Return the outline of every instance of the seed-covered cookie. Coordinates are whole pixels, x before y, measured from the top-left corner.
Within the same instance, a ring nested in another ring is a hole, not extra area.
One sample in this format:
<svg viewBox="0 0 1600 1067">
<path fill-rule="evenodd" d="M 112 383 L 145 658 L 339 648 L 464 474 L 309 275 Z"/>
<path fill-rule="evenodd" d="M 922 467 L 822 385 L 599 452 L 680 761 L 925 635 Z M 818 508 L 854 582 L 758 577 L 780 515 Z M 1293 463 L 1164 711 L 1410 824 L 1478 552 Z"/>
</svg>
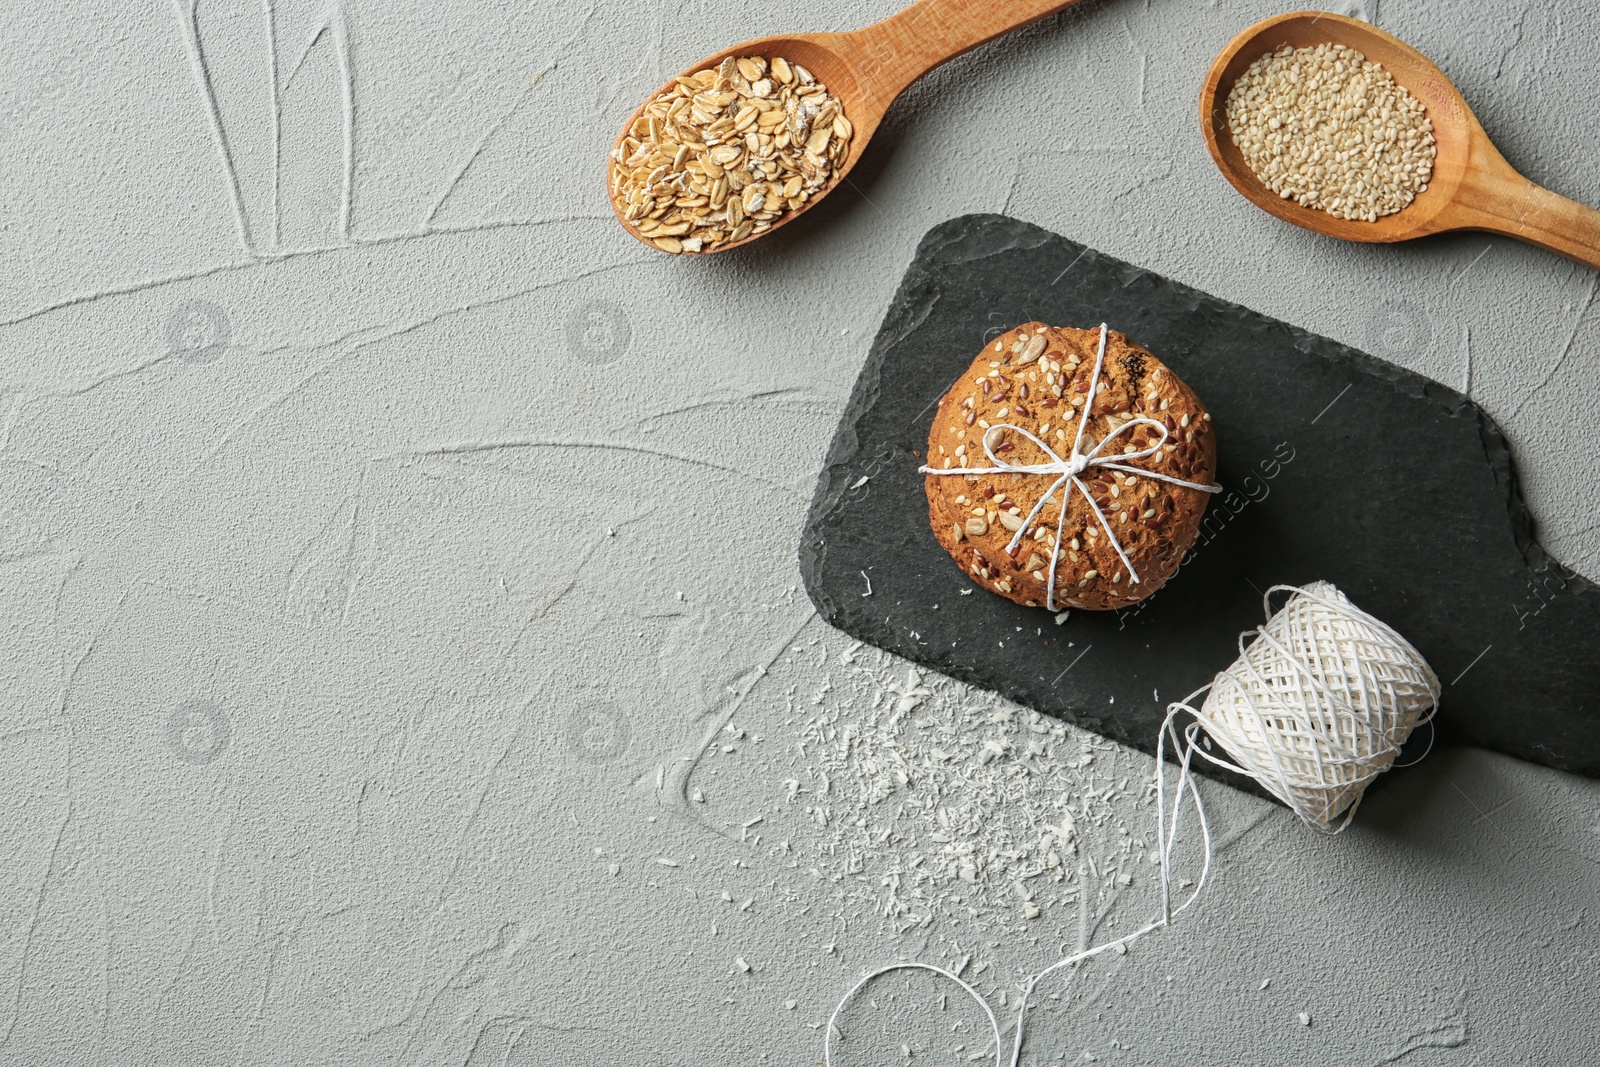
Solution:
<svg viewBox="0 0 1600 1067">
<path fill-rule="evenodd" d="M 1153 355 L 1115 331 L 1105 331 L 1105 350 L 1096 376 L 1102 329 L 1054 328 L 1035 322 L 1013 329 L 990 343 L 940 401 L 928 439 L 926 488 L 931 526 L 937 540 L 979 584 L 1023 605 L 1106 610 L 1130 606 L 1155 592 L 1171 577 L 1194 542 L 1216 472 L 1216 445 L 1209 415 L 1192 390 Z M 1004 467 L 1045 468 L 1014 472 Z"/>
</svg>

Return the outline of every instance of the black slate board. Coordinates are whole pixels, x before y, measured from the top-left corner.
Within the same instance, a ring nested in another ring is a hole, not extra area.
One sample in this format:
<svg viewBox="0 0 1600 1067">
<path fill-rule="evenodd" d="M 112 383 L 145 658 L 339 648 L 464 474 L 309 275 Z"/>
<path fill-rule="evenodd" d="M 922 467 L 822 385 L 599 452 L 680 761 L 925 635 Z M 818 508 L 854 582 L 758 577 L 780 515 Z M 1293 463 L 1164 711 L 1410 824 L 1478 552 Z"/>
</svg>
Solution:
<svg viewBox="0 0 1600 1067">
<path fill-rule="evenodd" d="M 1593 693 L 1600 674 L 1600 591 L 1549 557 L 1533 539 L 1505 438 L 1479 407 L 1449 387 L 1003 216 L 978 215 L 942 223 L 924 238 L 875 339 L 819 480 L 800 550 L 806 591 L 829 623 L 866 642 L 1149 752 L 1166 703 L 1206 683 L 1237 654 L 1237 634 L 1262 622 L 1261 592 L 1274 584 L 1329 580 L 1413 641 L 1445 684 L 1436 725 L 1440 742 L 1479 745 L 1580 774 L 1600 777 L 1600 716 Z M 989 337 L 1030 319 L 1088 328 L 1104 321 L 1152 350 L 1194 388 L 1211 411 L 1219 440 L 1219 480 L 1228 491 L 1213 497 L 1197 547 L 1165 588 L 1134 609 L 1111 613 L 1074 611 L 1062 626 L 1045 610 L 1023 608 L 972 585 L 929 532 L 920 463 L 936 402 Z"/>
</svg>

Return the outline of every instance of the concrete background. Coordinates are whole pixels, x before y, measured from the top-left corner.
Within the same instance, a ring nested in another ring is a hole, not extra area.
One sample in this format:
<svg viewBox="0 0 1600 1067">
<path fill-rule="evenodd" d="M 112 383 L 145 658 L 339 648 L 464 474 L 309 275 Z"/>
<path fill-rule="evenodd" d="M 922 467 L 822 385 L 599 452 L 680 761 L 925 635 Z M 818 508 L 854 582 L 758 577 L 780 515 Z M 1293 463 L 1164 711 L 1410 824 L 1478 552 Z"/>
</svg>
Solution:
<svg viewBox="0 0 1600 1067">
<path fill-rule="evenodd" d="M 838 784 L 838 808 L 860 821 L 822 825 L 815 735 L 915 696 L 968 744 L 1014 710 L 848 643 L 817 620 L 798 587 L 795 544 L 816 471 L 877 322 L 921 233 L 960 212 L 1003 211 L 1467 389 L 1510 434 L 1543 544 L 1577 572 L 1600 578 L 1600 472 L 1585 434 L 1597 402 L 1597 274 L 1512 242 L 1468 235 L 1397 248 L 1344 246 L 1281 225 L 1232 194 L 1205 155 L 1192 112 L 1204 68 L 1234 31 L 1283 7 L 1236 0 L 1120 0 L 1090 4 L 949 64 L 903 98 L 846 190 L 771 241 L 726 257 L 680 261 L 646 251 L 619 231 L 604 202 L 599 169 L 619 122 L 665 76 L 724 43 L 783 29 L 848 29 L 890 14 L 897 0 L 562 4 L 186 0 L 99 7 L 69 0 L 1 12 L 0 571 L 6 608 L 0 630 L 0 1062 L 11 1064 L 809 1064 L 821 1057 L 821 1023 L 865 968 L 902 957 L 956 964 L 996 1001 L 1060 953 L 1152 914 L 1154 879 L 1104 877 L 1149 829 L 1148 760 L 1064 730 L 1049 770 L 1067 782 L 986 814 L 991 832 L 1081 800 L 1076 898 L 1023 921 L 1009 884 L 955 884 L 937 920 L 911 930 L 882 916 L 880 874 L 913 846 Z M 1600 1045 L 1600 785 L 1477 751 L 1445 751 L 1378 794 L 1343 838 L 1321 840 L 1263 801 L 1207 788 L 1222 847 L 1214 884 L 1180 925 L 1052 985 L 1031 1020 L 1027 1063 L 1428 1065 L 1586 1062 Z M 1562 194 L 1599 204 L 1600 6 L 1368 0 L 1358 11 L 1418 46 L 1453 76 L 1511 162 Z M 993 1062 L 982 1016 L 949 985 L 889 978 L 846 1013 L 841 1064 Z"/>
</svg>

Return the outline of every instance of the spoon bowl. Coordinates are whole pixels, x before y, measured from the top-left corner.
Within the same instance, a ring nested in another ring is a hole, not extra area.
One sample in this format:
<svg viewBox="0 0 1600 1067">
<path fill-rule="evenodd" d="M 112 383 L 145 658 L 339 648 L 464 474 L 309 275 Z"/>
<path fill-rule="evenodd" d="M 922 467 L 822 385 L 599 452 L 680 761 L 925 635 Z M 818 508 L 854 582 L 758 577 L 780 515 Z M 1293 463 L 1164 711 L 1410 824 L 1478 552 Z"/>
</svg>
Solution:
<svg viewBox="0 0 1600 1067">
<path fill-rule="evenodd" d="M 1280 219 L 1318 233 L 1353 241 L 1389 243 L 1455 230 L 1480 230 L 1515 237 L 1600 269 L 1600 212 L 1556 195 L 1525 179 L 1504 160 L 1450 79 L 1416 49 L 1366 22 L 1325 12 L 1294 12 L 1264 20 L 1244 29 L 1220 53 L 1210 68 L 1199 97 L 1201 127 L 1209 152 L 1227 180 L 1250 201 Z M 1379 64 L 1427 108 L 1437 146 L 1430 182 L 1406 208 L 1373 221 L 1343 219 L 1276 194 L 1255 175 L 1234 142 L 1226 119 L 1226 101 L 1236 81 L 1254 61 L 1286 45 L 1296 49 L 1324 43 L 1343 44 Z"/>
<path fill-rule="evenodd" d="M 871 99 L 862 87 L 863 80 L 846 34 L 823 33 L 769 36 L 750 40 L 703 58 L 676 76 L 685 77 L 717 65 L 729 57 L 780 56 L 809 70 L 841 104 L 842 112 L 854 126 L 847 153 L 825 182 L 798 208 L 779 215 L 767 230 L 751 234 L 738 241 L 728 241 L 698 253 L 727 251 L 766 235 L 809 209 L 841 182 L 860 157 L 866 145 L 881 120 L 886 107 L 876 113 L 856 102 Z M 654 98 L 674 89 L 675 77 L 656 90 L 629 118 L 619 133 L 607 169 L 607 197 L 620 223 L 629 234 L 652 248 L 657 248 L 626 219 L 623 208 L 611 194 L 614 173 L 617 166 L 616 152 Z"/>
<path fill-rule="evenodd" d="M 777 216 L 766 230 L 708 248 L 697 254 L 726 251 L 770 234 L 811 208 L 843 181 L 858 161 L 891 104 L 907 87 L 929 70 L 985 42 L 1072 5 L 1078 0 L 991 0 L 977 5 L 958 0 L 922 0 L 882 21 L 852 32 L 776 35 L 754 39 L 709 55 L 682 71 L 680 78 L 715 66 L 728 57 L 778 56 L 807 68 L 840 104 L 853 129 L 847 153 L 824 183 L 799 207 Z M 676 78 L 667 81 L 636 109 L 619 132 L 607 170 L 607 197 L 625 231 L 652 248 L 656 247 L 629 223 L 612 194 L 617 150 L 653 99 L 673 89 Z"/>
</svg>

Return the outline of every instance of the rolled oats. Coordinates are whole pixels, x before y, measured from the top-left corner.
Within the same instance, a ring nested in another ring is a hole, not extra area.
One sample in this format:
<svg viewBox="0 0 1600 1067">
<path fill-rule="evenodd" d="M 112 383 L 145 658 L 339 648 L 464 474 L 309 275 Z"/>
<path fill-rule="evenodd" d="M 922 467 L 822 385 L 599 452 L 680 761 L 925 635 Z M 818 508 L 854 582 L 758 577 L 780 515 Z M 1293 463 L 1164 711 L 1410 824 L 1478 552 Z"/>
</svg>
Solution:
<svg viewBox="0 0 1600 1067">
<path fill-rule="evenodd" d="M 768 229 L 787 213 L 797 211 L 832 178 L 847 155 L 853 130 L 840 102 L 804 68 L 778 57 L 747 56 L 727 59 L 717 66 L 675 79 L 671 87 L 649 102 L 611 154 L 610 192 L 618 212 L 637 235 L 665 251 L 681 254 L 708 251 Z"/>
</svg>

